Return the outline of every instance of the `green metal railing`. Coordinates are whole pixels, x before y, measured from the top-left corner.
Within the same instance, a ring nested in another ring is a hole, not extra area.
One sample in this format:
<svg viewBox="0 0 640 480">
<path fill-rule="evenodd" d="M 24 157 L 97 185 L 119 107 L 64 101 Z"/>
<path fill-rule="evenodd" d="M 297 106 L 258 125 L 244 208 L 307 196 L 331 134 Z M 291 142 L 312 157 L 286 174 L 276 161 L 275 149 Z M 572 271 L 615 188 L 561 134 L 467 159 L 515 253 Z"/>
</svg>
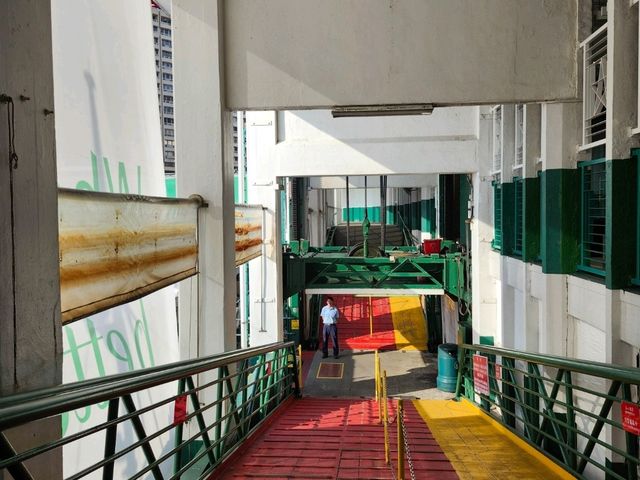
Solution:
<svg viewBox="0 0 640 480">
<path fill-rule="evenodd" d="M 578 478 L 602 478 L 622 480 L 637 479 L 640 465 L 637 430 L 640 426 L 621 412 L 637 412 L 640 383 L 640 369 L 547 355 L 535 354 L 488 346 L 464 344 L 459 349 L 458 395 L 477 403 L 492 416 Z"/>
<path fill-rule="evenodd" d="M 299 392 L 294 343 L 288 342 L 241 350 L 85 381 L 0 398 L 0 477 L 5 469 L 16 480 L 33 478 L 24 462 L 48 453 L 61 455 L 60 449 L 75 442 L 83 442 L 93 435 L 102 435 L 104 456 L 75 472 L 66 472 L 67 478 L 76 479 L 101 471 L 102 479 L 112 479 L 117 462 L 127 462 L 127 467 L 136 466 L 136 471 L 128 474 L 129 478 L 149 477 L 178 479 L 187 474 L 191 477 L 206 478 L 285 400 Z M 19 451 L 13 447 L 11 429 L 18 427 L 27 432 L 36 422 L 95 405 L 107 406 L 106 417 L 80 431 Z M 148 390 L 164 385 L 175 386 L 177 393 L 151 403 Z M 150 417 L 165 418 L 165 425 L 152 432 L 146 432 L 144 419 Z M 139 448 L 143 453 L 147 465 L 127 461 L 127 454 Z M 135 435 L 126 446 L 122 446 L 122 432 L 130 426 Z M 171 419 L 165 410 L 174 404 L 174 415 Z M 162 448 L 158 448 L 159 439 L 165 439 Z"/>
<path fill-rule="evenodd" d="M 605 251 L 606 208 L 606 162 L 603 158 L 579 163 L 581 190 L 581 241 L 579 270 L 600 275 L 605 275 L 606 260 Z"/>
</svg>

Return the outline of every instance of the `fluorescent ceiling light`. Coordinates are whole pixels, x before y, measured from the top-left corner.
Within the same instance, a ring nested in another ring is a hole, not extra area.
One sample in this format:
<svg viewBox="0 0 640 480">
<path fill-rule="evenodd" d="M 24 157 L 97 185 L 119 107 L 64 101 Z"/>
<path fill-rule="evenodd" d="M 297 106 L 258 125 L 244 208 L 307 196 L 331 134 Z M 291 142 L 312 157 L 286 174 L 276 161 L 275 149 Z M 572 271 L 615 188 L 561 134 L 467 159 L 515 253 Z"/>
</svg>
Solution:
<svg viewBox="0 0 640 480">
<path fill-rule="evenodd" d="M 352 117 L 388 116 L 409 115 L 428 115 L 432 113 L 434 108 L 433 104 L 400 104 L 396 105 L 380 105 L 358 106 L 337 106 L 332 109 L 332 114 L 333 118 Z"/>
</svg>

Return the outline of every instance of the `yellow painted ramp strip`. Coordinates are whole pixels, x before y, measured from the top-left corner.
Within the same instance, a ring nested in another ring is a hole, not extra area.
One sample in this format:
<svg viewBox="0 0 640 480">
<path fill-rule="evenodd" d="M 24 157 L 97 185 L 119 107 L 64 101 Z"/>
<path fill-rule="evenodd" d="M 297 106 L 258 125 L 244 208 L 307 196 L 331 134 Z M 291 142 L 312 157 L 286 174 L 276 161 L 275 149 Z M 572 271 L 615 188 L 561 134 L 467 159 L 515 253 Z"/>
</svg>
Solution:
<svg viewBox="0 0 640 480">
<path fill-rule="evenodd" d="M 394 329 L 395 342 L 397 350 L 427 350 L 427 336 L 426 323 L 419 297 L 403 296 L 405 297 L 389 297 L 389 303 Z"/>
<path fill-rule="evenodd" d="M 575 478 L 559 466 L 512 433 L 468 401 L 438 400 L 415 400 L 414 405 L 429 428 L 461 479 L 507 479 L 530 480 L 572 479 Z"/>
</svg>

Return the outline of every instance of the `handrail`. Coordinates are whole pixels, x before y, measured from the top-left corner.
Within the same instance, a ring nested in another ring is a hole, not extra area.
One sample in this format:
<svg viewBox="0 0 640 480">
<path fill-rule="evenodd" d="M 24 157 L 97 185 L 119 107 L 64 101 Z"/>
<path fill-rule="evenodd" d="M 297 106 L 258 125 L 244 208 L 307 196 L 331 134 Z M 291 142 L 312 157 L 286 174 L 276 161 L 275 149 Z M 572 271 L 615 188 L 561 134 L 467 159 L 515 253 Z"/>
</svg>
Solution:
<svg viewBox="0 0 640 480">
<path fill-rule="evenodd" d="M 0 475 L 5 468 L 17 480 L 33 478 L 23 462 L 63 447 L 69 448 L 95 433 L 104 432 L 104 447 L 93 450 L 89 459 L 83 458 L 81 470 L 74 472 L 71 478 L 80 478 L 102 469 L 104 478 L 114 478 L 114 465 L 132 464 L 124 457 L 135 450 L 141 451 L 147 463 L 136 461 L 137 469 L 134 479 L 148 472 L 155 478 L 164 478 L 167 466 L 173 465 L 173 478 L 179 479 L 182 474 L 195 468 L 206 477 L 286 399 L 299 394 L 298 364 L 294 342 L 280 342 L 253 348 L 233 351 L 120 374 L 17 394 L 0 399 Z M 17 452 L 12 445 L 9 429 L 30 424 L 41 419 L 68 414 L 79 408 L 88 408 L 101 403 L 109 410 L 69 434 Z M 127 446 L 116 451 L 119 427 L 127 421 L 132 427 Z M 155 395 L 132 396 L 138 392 L 144 392 L 164 384 L 163 391 L 154 390 Z M 189 438 L 183 438 L 183 427 L 191 419 L 198 421 L 189 429 Z M 199 453 L 186 448 L 200 438 L 203 446 Z M 168 435 L 172 430 L 175 447 L 171 448 Z M 161 435 L 165 446 L 156 453 Z M 206 461 L 205 471 L 200 461 Z M 178 387 L 172 391 L 171 385 Z"/>
<path fill-rule="evenodd" d="M 638 418 L 639 414 L 640 370 L 631 367 L 483 345 L 464 344 L 459 346 L 458 357 L 459 366 L 456 398 L 463 396 L 475 403 L 521 438 L 560 465 L 577 478 L 585 479 L 598 478 L 604 474 L 608 478 L 620 480 L 637 480 L 640 465 L 638 435 L 639 431 Z"/>
<path fill-rule="evenodd" d="M 529 361 L 556 368 L 560 368 L 578 373 L 582 373 L 619 381 L 627 383 L 636 383 L 640 384 L 640 369 L 599 362 L 578 359 L 567 357 L 562 357 L 545 354 L 525 352 L 506 348 L 473 344 L 463 344 L 460 348 L 489 354 L 512 357 L 518 360 Z"/>
<path fill-rule="evenodd" d="M 405 241 L 406 241 L 408 245 L 409 243 L 413 246 L 417 246 L 420 242 L 419 241 L 413 234 L 406 224 L 402 215 L 399 210 L 397 213 L 400 220 L 402 224 L 403 232 L 404 237 L 405 235 Z M 408 242 L 410 238 L 411 242 Z"/>
<path fill-rule="evenodd" d="M 2 397 L 0 401 L 0 431 L 20 424 L 27 420 L 31 421 L 44 418 L 87 405 L 98 403 L 114 397 L 118 397 L 182 378 L 187 375 L 195 375 L 233 362 L 240 361 L 278 349 L 293 347 L 294 341 L 284 343 L 273 343 L 263 346 L 221 353 L 198 359 L 192 359 L 104 377 Z"/>
</svg>

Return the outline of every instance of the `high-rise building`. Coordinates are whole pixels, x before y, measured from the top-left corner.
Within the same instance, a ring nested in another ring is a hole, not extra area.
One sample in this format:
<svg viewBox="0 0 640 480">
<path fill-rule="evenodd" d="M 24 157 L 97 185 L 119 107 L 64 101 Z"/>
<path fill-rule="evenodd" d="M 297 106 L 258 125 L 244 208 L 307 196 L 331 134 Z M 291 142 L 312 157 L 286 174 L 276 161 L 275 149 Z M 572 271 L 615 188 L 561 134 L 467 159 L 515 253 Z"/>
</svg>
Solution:
<svg viewBox="0 0 640 480">
<path fill-rule="evenodd" d="M 163 152 L 165 175 L 175 175 L 175 141 L 174 118 L 173 71 L 173 55 L 171 21 L 170 13 L 155 2 L 151 0 L 152 19 L 155 54 L 155 58 L 160 119 L 162 128 Z"/>
</svg>

